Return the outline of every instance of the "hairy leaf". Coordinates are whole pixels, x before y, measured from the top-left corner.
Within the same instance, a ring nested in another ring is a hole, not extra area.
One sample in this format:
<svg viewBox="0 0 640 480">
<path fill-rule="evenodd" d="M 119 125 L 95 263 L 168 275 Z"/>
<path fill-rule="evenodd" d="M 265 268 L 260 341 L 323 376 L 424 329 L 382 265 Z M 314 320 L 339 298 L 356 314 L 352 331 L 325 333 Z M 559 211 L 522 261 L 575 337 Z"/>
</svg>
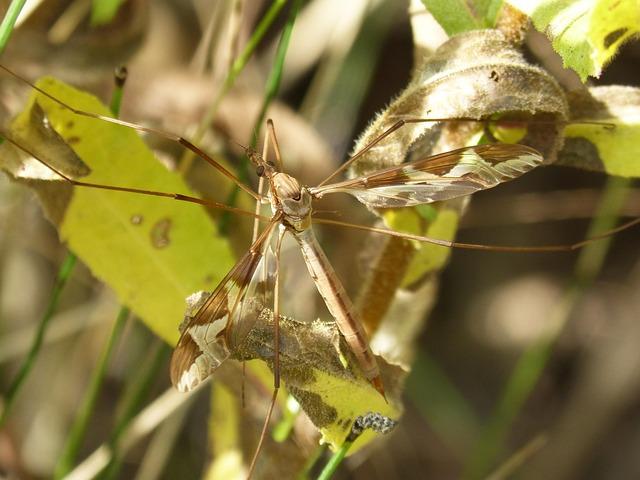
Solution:
<svg viewBox="0 0 640 480">
<path fill-rule="evenodd" d="M 563 91 L 551 77 L 539 68 L 529 65 L 518 51 L 497 30 L 481 30 L 461 34 L 451 38 L 415 70 L 413 79 L 407 87 L 370 125 L 358 140 L 354 149 L 356 153 L 400 119 L 413 118 L 460 118 L 485 119 L 497 114 L 511 113 L 545 120 L 530 125 L 520 143 L 530 145 L 543 153 L 546 163 L 554 162 L 561 140 L 561 127 L 547 120 L 566 120 L 568 108 Z M 482 137 L 483 123 L 471 121 L 462 123 L 450 122 L 414 123 L 405 125 L 381 141 L 354 163 L 349 173 L 353 177 L 367 174 L 379 169 L 418 159 L 426 159 L 429 155 L 466 146 Z M 388 240 L 376 256 L 383 263 L 367 270 L 376 277 L 365 281 L 366 290 L 358 302 L 370 329 L 377 324 L 388 309 L 393 296 L 388 294 L 442 268 L 448 255 L 443 249 L 426 244 L 420 245 L 418 249 L 405 250 L 402 260 L 394 253 L 402 248 L 398 240 Z M 391 214 L 401 223 L 413 218 L 414 228 L 419 224 L 421 233 L 428 232 L 437 238 L 450 239 L 454 236 L 458 217 L 463 209 L 465 203 L 455 199 L 426 218 L 420 209 Z M 391 220 L 390 227 L 404 230 Z M 394 269 L 393 275 L 389 275 L 387 268 Z M 396 273 L 400 269 L 405 269 L 403 274 Z M 442 220 L 437 217 L 446 213 Z"/>
<path fill-rule="evenodd" d="M 312 322 L 303 322 L 281 315 L 280 320 L 280 334 L 281 338 L 280 365 L 282 378 L 289 392 L 297 401 L 316 427 L 321 431 L 323 441 L 329 443 L 332 448 L 337 448 L 349 434 L 355 418 L 368 412 L 375 412 L 394 419 L 399 417 L 401 410 L 401 388 L 406 372 L 398 367 L 390 365 L 382 358 L 378 357 L 379 364 L 386 394 L 386 400 L 375 390 L 357 367 L 358 363 L 339 333 L 335 322 L 316 320 Z M 240 360 L 259 358 L 272 365 L 273 355 L 273 312 L 264 308 L 255 327 L 249 334 L 248 340 L 232 352 L 233 357 Z M 352 452 L 365 445 L 377 435 L 369 431 L 359 437 Z"/>
</svg>

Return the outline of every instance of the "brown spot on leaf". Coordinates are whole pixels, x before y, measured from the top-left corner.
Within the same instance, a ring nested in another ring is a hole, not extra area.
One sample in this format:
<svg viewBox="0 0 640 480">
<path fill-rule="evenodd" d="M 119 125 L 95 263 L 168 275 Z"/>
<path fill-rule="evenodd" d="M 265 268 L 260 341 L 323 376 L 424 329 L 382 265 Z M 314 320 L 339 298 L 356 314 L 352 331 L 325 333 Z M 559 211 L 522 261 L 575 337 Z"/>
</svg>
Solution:
<svg viewBox="0 0 640 480">
<path fill-rule="evenodd" d="M 619 39 L 624 35 L 625 35 L 628 29 L 623 27 L 615 30 L 606 35 L 603 41 L 603 45 L 606 50 L 612 45 Z"/>
<path fill-rule="evenodd" d="M 157 221 L 153 226 L 151 230 L 150 234 L 152 245 L 156 248 L 160 249 L 165 248 L 170 244 L 170 232 L 172 225 L 172 220 L 169 218 L 165 218 Z"/>
</svg>

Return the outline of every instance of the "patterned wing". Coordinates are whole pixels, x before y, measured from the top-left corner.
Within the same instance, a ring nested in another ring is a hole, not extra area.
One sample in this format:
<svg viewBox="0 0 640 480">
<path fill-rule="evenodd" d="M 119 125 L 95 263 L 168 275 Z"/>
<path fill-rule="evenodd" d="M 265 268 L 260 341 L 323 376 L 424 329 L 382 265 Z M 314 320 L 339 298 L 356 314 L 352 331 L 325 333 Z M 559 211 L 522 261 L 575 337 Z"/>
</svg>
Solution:
<svg viewBox="0 0 640 480">
<path fill-rule="evenodd" d="M 242 342 L 253 326 L 260 312 L 259 305 L 272 307 L 273 289 L 277 263 L 270 245 L 276 222 L 270 224 L 260 237 L 236 264 L 212 293 L 204 301 L 193 317 L 187 316 L 180 328 L 181 336 L 171 358 L 170 373 L 172 383 L 180 391 L 190 391 L 207 378 L 231 353 Z"/>
<path fill-rule="evenodd" d="M 403 207 L 451 199 L 493 187 L 499 184 L 517 177 L 541 164 L 543 160 L 542 154 L 530 147 L 516 144 L 493 144 L 468 147 L 428 157 L 341 182 L 310 189 L 311 194 L 319 198 L 328 193 L 342 192 L 350 194 L 369 207 L 381 208 L 390 207 Z"/>
</svg>

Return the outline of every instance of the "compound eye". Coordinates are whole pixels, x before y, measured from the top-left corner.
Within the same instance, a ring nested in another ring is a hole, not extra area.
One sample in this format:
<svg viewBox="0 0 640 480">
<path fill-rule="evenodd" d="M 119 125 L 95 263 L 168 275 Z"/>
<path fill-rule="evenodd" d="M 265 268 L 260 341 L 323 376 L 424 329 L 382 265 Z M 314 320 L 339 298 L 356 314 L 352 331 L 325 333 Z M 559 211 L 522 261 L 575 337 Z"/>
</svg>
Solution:
<svg viewBox="0 0 640 480">
<path fill-rule="evenodd" d="M 256 169 L 256 173 L 258 177 L 263 177 L 265 172 L 265 168 L 263 165 L 259 165 Z"/>
</svg>

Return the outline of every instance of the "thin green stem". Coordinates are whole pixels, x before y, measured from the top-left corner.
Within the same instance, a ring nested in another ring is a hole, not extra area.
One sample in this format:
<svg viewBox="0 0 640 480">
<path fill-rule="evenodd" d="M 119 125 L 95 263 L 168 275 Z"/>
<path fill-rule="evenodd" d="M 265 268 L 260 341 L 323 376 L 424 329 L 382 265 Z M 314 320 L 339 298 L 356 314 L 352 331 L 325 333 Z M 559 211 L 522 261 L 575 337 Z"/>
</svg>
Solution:
<svg viewBox="0 0 640 480">
<path fill-rule="evenodd" d="M 501 453 L 508 433 L 527 399 L 536 385 L 550 358 L 555 342 L 568 320 L 575 306 L 594 281 L 601 270 L 612 239 L 606 238 L 591 243 L 581 250 L 575 267 L 573 276 L 562 297 L 550 315 L 551 331 L 542 337 L 525 351 L 517 363 L 503 391 L 495 412 L 480 437 L 466 467 L 465 478 L 483 478 Z M 587 238 L 614 227 L 629 192 L 630 180 L 616 177 L 609 177 L 596 214 L 589 228 Z"/>
<path fill-rule="evenodd" d="M 21 11 L 27 0 L 12 0 L 10 5 L 0 26 L 0 54 L 3 53 L 13 32 L 14 26 Z"/>
<path fill-rule="evenodd" d="M 98 477 L 104 480 L 117 477 L 123 460 L 119 452 L 119 442 L 123 434 L 136 414 L 140 411 L 159 372 L 166 362 L 171 350 L 169 346 L 160 340 L 156 339 L 155 344 L 149 351 L 142 367 L 138 371 L 133 371 L 129 381 L 130 389 L 125 393 L 120 409 L 121 413 L 109 437 L 108 444 L 113 454 L 108 465 Z"/>
<path fill-rule="evenodd" d="M 610 177 L 607 181 L 603 196 L 594 220 L 590 226 L 587 237 L 595 236 L 599 233 L 614 228 L 618 221 L 618 216 L 623 207 L 632 186 L 632 179 L 617 177 Z M 586 246 L 581 252 L 576 265 L 574 279 L 578 286 L 583 290 L 593 282 L 601 270 L 614 237 L 607 237 Z"/>
<path fill-rule="evenodd" d="M 265 91 L 260 111 L 253 128 L 254 136 L 251 142 L 251 146 L 255 148 L 268 108 L 279 91 L 286 55 L 295 21 L 301 4 L 301 0 L 295 0 L 289 13 L 287 20 L 280 37 L 274 60 L 265 85 Z M 238 177 L 245 183 L 249 183 L 249 162 L 244 156 L 239 163 L 237 169 Z M 220 232 L 224 235 L 227 231 L 229 226 L 230 216 L 228 212 L 222 214 L 219 224 Z M 231 206 L 235 205 L 239 190 L 238 186 L 234 185 L 226 200 L 226 204 Z"/>
<path fill-rule="evenodd" d="M 217 93 L 209 109 L 203 118 L 192 140 L 193 142 L 199 143 L 215 117 L 221 102 L 234 84 L 240 73 L 241 73 L 280 11 L 286 3 L 286 0 L 274 0 L 271 5 L 255 29 L 244 49 L 233 63 L 220 89 Z M 179 163 L 179 170 L 184 175 L 190 168 L 195 155 L 190 151 L 185 151 Z"/>
<path fill-rule="evenodd" d="M 329 480 L 333 475 L 336 471 L 339 466 L 342 462 L 353 443 L 352 441 L 346 440 L 341 446 L 339 450 L 336 452 L 334 454 L 324 467 L 322 471 L 318 477 L 318 480 Z"/>
<path fill-rule="evenodd" d="M 121 110 L 124 92 L 124 87 L 127 77 L 127 69 L 123 66 L 117 68 L 114 73 L 114 81 L 115 79 L 114 89 L 112 93 L 110 104 L 110 109 L 113 114 L 115 118 L 118 118 Z"/>
<path fill-rule="evenodd" d="M 51 319 L 58 306 L 62 291 L 74 268 L 77 258 L 73 253 L 69 252 L 63 262 L 58 272 L 56 280 L 52 290 L 48 305 L 41 319 L 28 354 L 6 393 L 4 408 L 0 417 L 0 428 L 3 426 L 15 401 L 20 389 L 33 367 L 42 345 L 45 334 Z"/>
<path fill-rule="evenodd" d="M 265 88 L 265 93 L 260 112 L 254 125 L 254 131 L 258 132 L 265 120 L 266 112 L 274 98 L 275 98 L 280 88 L 284 68 L 284 64 L 294 26 L 301 4 L 301 0 L 294 0 L 285 25 L 282 31 L 278 44 L 273 65 L 268 76 Z"/>
<path fill-rule="evenodd" d="M 55 470 L 54 477 L 56 480 L 62 478 L 69 473 L 76 460 L 78 452 L 82 444 L 90 420 L 93 414 L 98 396 L 106 375 L 109 362 L 114 347 L 122 332 L 130 313 L 129 308 L 122 306 L 119 312 L 109 338 L 96 367 L 93 372 L 90 384 L 87 390 L 69 434 Z"/>
</svg>

